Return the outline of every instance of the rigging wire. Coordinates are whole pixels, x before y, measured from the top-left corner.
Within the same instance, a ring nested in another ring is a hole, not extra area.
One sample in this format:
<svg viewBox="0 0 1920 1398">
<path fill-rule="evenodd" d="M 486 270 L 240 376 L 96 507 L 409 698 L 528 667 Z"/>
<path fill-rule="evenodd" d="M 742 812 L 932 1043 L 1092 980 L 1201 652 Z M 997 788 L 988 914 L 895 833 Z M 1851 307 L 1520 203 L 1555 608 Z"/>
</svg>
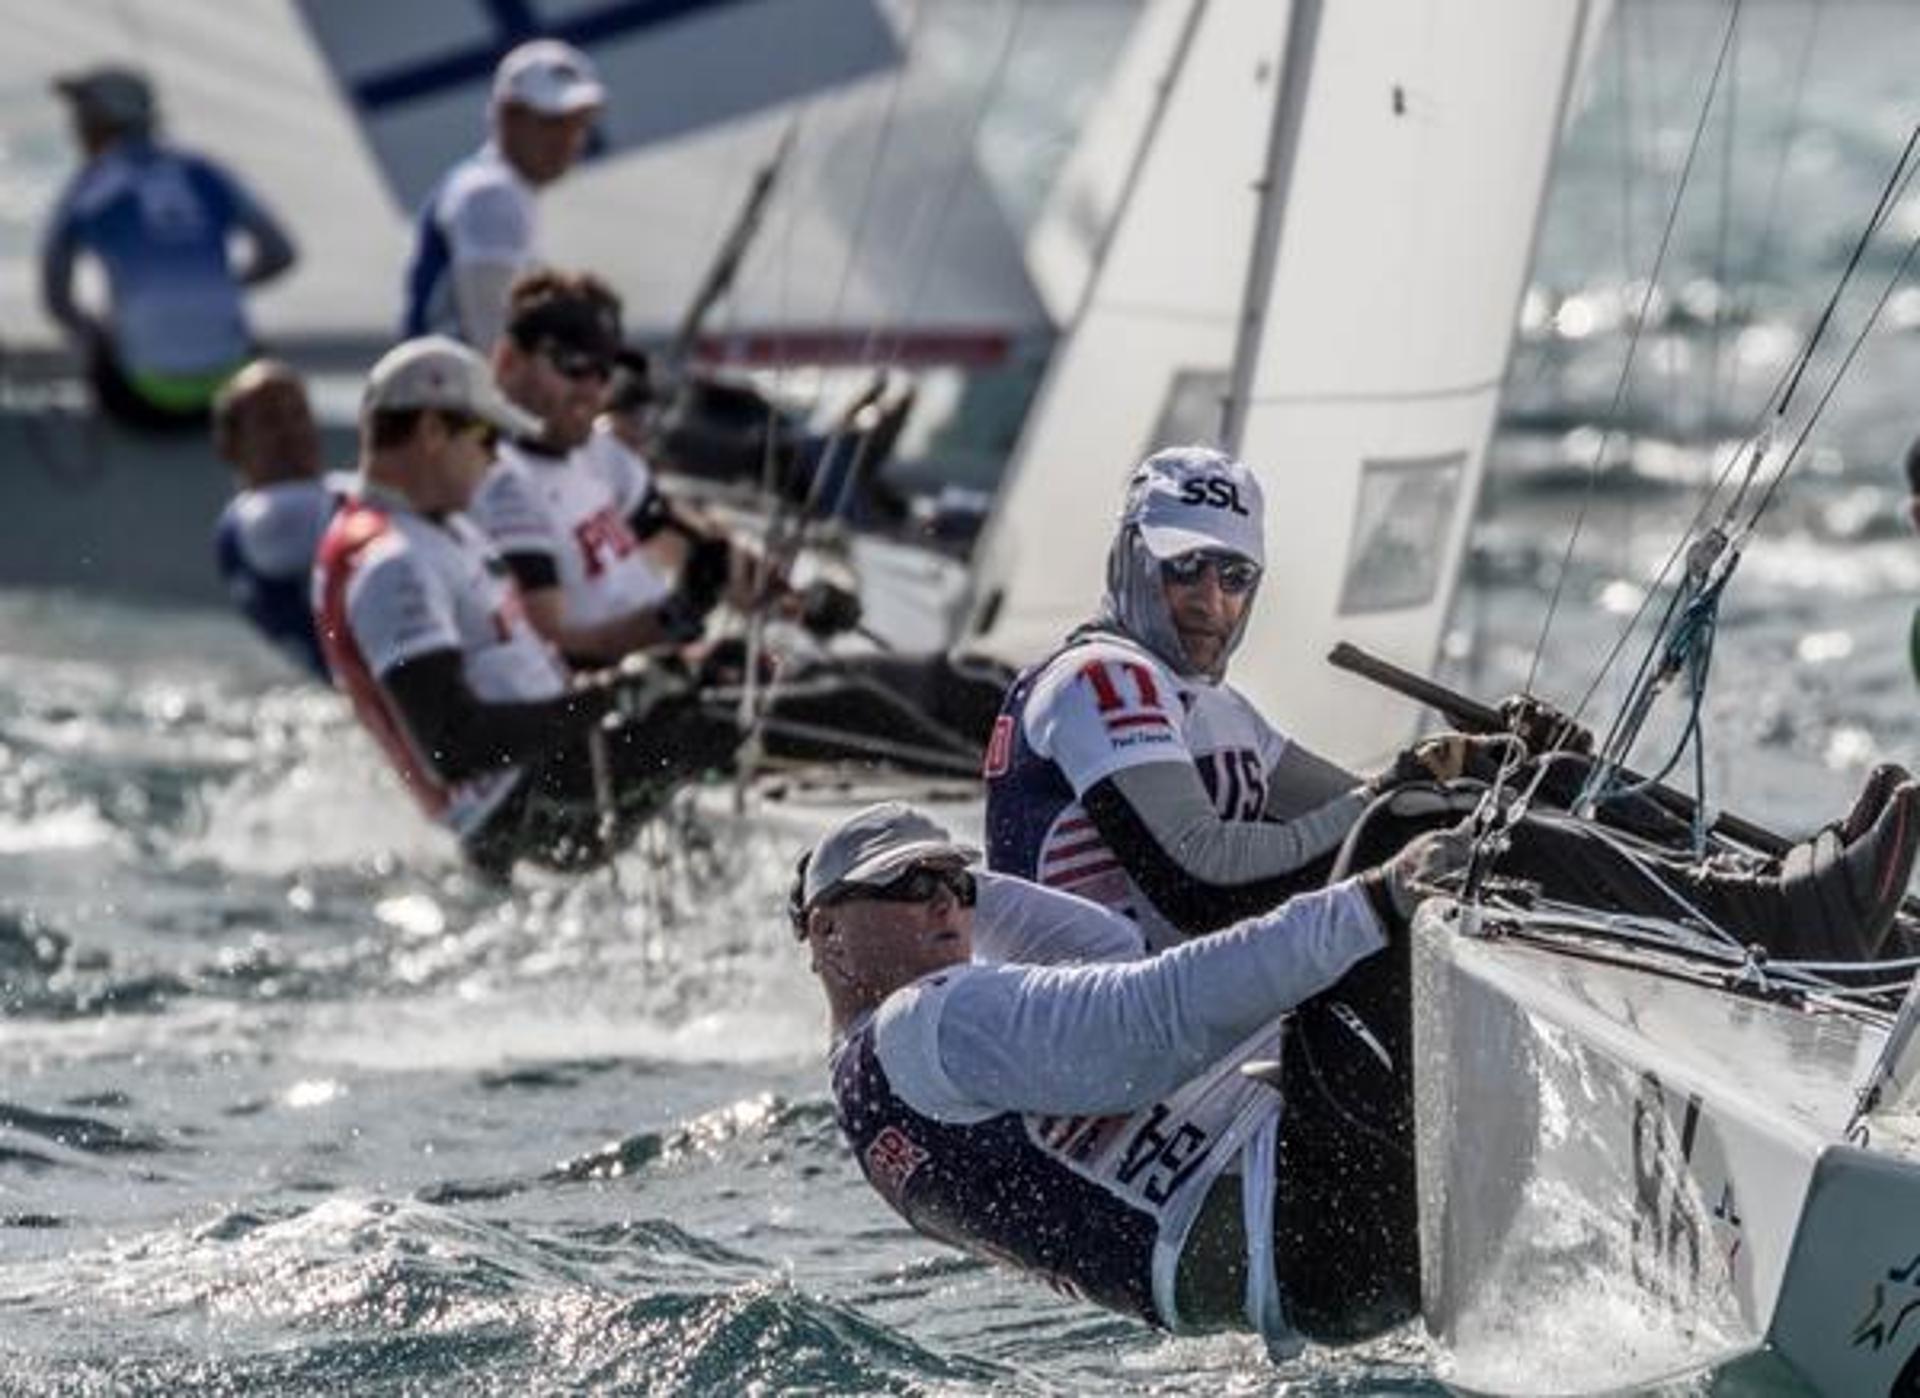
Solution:
<svg viewBox="0 0 1920 1398">
<path fill-rule="evenodd" d="M 899 312 L 900 326 L 885 354 L 879 353 L 883 329 L 878 321 L 870 327 L 856 362 L 878 362 L 881 376 L 896 366 L 906 344 L 906 333 L 930 283 L 937 252 L 972 164 L 980 130 L 1009 70 L 1029 0 L 1018 0 L 993 69 L 982 88 L 938 201 L 917 276 L 905 307 Z M 848 448 L 853 422 L 839 422 L 825 439 L 805 503 L 798 511 L 776 509 L 768 524 L 768 565 L 791 561 L 805 545 L 822 503 L 822 492 L 841 453 Z M 749 671 L 739 705 L 749 751 L 759 743 L 778 682 L 758 684 L 758 637 L 764 637 L 771 595 L 760 597 L 749 620 Z M 838 325 L 855 258 L 866 236 L 865 213 L 870 200 L 863 198 L 862 213 L 831 312 L 831 324 Z M 897 105 L 898 81 L 887 102 L 882 144 L 869 168 L 868 193 L 877 180 Z M 841 507 L 861 461 L 850 460 L 835 506 Z M 781 515 L 787 518 L 778 556 L 775 552 L 773 525 Z M 907 38 L 911 44 L 926 6 L 917 7 Z M 914 219 L 913 234 L 918 235 L 925 209 L 924 200 Z M 814 409 L 824 394 L 824 376 L 815 384 Z"/>
<path fill-rule="evenodd" d="M 1856 357 L 1873 330 L 1893 293 L 1905 278 L 1920 250 L 1920 232 L 1910 240 L 1893 274 L 1889 277 L 1860 330 L 1853 339 L 1834 374 L 1772 478 L 1767 484 L 1744 529 L 1744 535 L 1750 535 L 1770 507 L 1786 475 L 1801 453 L 1809 436 L 1848 373 Z M 1920 163 L 1908 171 L 1909 182 Z M 1916 125 L 1915 135 L 1920 137 L 1920 125 Z"/>
<path fill-rule="evenodd" d="M 1661 667 L 1646 679 L 1637 678 L 1582 795 L 1582 805 L 1603 798 L 1661 688 L 1684 667 L 1692 699 L 1677 758 L 1691 739 L 1695 744 L 1697 772 L 1704 770 L 1699 750 L 1700 717 L 1719 601 L 1750 539 L 1875 326 L 1885 306 L 1920 251 L 1920 234 L 1916 234 L 1835 368 L 1814 407 L 1744 520 L 1737 516 L 1765 455 L 1758 437 L 1744 478 L 1719 523 L 1692 543 L 1685 586 L 1675 597 L 1686 596 L 1682 624 L 1657 630 L 1649 645 L 1649 658 L 1666 637 Z M 1783 426 L 1785 409 L 1797 391 L 1843 295 L 1873 237 L 1920 168 L 1911 161 L 1916 142 L 1920 142 L 1918 122 L 1798 364 L 1791 366 L 1781 394 L 1778 423 Z M 1704 802 L 1696 810 L 1694 834 L 1696 849 L 1705 849 Z"/>
<path fill-rule="evenodd" d="M 1574 710 L 1575 718 L 1585 711 L 1679 560 L 1686 554 L 1716 500 L 1745 459 L 1745 475 L 1750 482 L 1773 443 L 1773 434 L 1788 410 L 1806 369 L 1815 356 L 1850 280 L 1855 274 L 1874 235 L 1883 224 L 1920 165 L 1914 162 L 1916 146 L 1920 144 L 1920 126 L 1918 122 L 1910 135 L 1814 327 L 1800 349 L 1783 369 L 1743 442 L 1743 448 L 1733 453 L 1689 520 L 1678 541 L 1654 577 L 1642 601 L 1604 657 Z M 1746 491 L 1744 483 L 1722 512 L 1724 517 L 1736 510 Z"/>
<path fill-rule="evenodd" d="M 761 695 L 760 670 L 765 647 L 765 631 L 778 577 L 786 572 L 803 541 L 807 514 L 813 509 L 818 484 L 833 461 L 834 443 L 830 440 L 821 453 L 806 500 L 795 509 L 780 482 L 780 403 L 788 369 L 787 355 L 777 353 L 772 393 L 768 397 L 762 461 L 762 499 L 771 501 L 760 541 L 762 575 L 747 623 L 744 676 L 737 717 L 743 732 L 741 782 L 736 787 L 736 802 L 744 800 L 744 781 L 762 745 L 762 718 L 768 700 Z M 896 125 L 900 99 L 926 8 L 926 0 L 914 7 L 903 36 L 901 61 L 889 81 L 873 155 L 868 163 L 842 269 L 822 327 L 838 329 L 852 278 L 852 270 L 864 245 L 879 179 Z M 783 334 L 791 305 L 792 259 L 798 203 L 789 196 L 785 236 L 781 249 L 781 326 Z M 811 419 L 824 392 L 823 376 L 817 375 L 802 421 Z M 798 118 L 789 134 L 798 134 Z"/>
<path fill-rule="evenodd" d="M 1581 504 L 1571 528 L 1531 658 L 1522 693 L 1533 693 L 1544 653 L 1571 570 L 1575 550 L 1596 496 L 1600 470 L 1611 438 L 1617 430 L 1628 385 L 1680 213 L 1725 69 L 1744 0 L 1734 0 L 1663 226 L 1600 437 L 1590 463 Z M 1533 776 L 1518 800 L 1506 802 L 1507 785 L 1520 771 L 1516 755 L 1508 751 L 1473 817 L 1475 856 L 1469 867 L 1468 896 L 1477 894 L 1477 880 L 1487 864 L 1478 853 L 1483 845 L 1503 838 L 1503 833 L 1526 812 L 1544 780 L 1549 763 L 1537 762 Z M 1557 735 L 1556 744 L 1570 740 L 1571 726 Z M 1587 701 L 1584 697 L 1571 716 L 1577 720 Z"/>
<path fill-rule="evenodd" d="M 1648 314 L 1672 241 L 1673 234 L 1725 67 L 1743 0 L 1735 0 L 1663 228 L 1601 434 L 1588 471 L 1585 490 L 1564 551 L 1523 688 L 1527 694 L 1534 690 L 1548 637 L 1551 632 L 1570 573 L 1575 549 L 1591 510 L 1606 449 L 1618 426 L 1628 383 L 1646 327 Z"/>
<path fill-rule="evenodd" d="M 1760 237 L 1745 279 L 1750 282 L 1766 271 L 1771 259 L 1785 174 L 1801 127 L 1807 84 L 1814 55 L 1819 45 L 1825 13 L 1825 0 L 1813 0 L 1810 23 L 1799 48 L 1799 56 L 1791 86 L 1792 93 L 1785 129 L 1774 164 L 1761 224 Z M 1733 356 L 1727 398 L 1730 405 L 1737 403 L 1743 364 L 1737 351 Z"/>
<path fill-rule="evenodd" d="M 1724 113 L 1718 212 L 1712 270 L 1713 303 L 1708 346 L 1708 378 L 1702 420 L 1709 432 L 1719 418 L 1723 344 L 1730 298 L 1728 292 L 1728 256 L 1733 209 L 1735 160 L 1739 122 L 1740 58 L 1739 30 L 1736 22 L 1732 40 L 1733 47 Z"/>
</svg>

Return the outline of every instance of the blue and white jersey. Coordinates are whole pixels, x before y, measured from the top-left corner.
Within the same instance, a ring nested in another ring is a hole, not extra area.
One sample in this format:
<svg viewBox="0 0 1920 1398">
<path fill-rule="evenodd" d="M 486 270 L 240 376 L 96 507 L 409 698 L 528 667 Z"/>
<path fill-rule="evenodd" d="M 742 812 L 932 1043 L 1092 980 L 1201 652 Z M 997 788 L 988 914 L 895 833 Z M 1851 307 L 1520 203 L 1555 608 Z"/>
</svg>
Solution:
<svg viewBox="0 0 1920 1398">
<path fill-rule="evenodd" d="M 328 673 L 316 633 L 311 602 L 313 564 L 322 535 L 351 483 L 348 477 L 287 482 L 239 492 L 227 505 L 215 527 L 216 564 L 233 602 L 269 641 L 317 678 L 327 680 Z"/>
<path fill-rule="evenodd" d="M 1008 692 L 989 742 L 985 765 L 988 866 L 1088 898 L 1137 920 L 1152 948 L 1175 944 L 1182 938 L 1145 896 L 1087 816 L 1081 798 L 1100 781 L 1130 766 L 1177 761 L 1191 762 L 1224 821 L 1258 821 L 1266 807 L 1271 776 L 1288 743 L 1232 686 L 1185 680 L 1145 647 L 1112 632 L 1087 633 L 1018 677 Z"/>
<path fill-rule="evenodd" d="M 837 1118 L 867 1180 L 913 1228 L 983 1257 L 1015 1265 L 1063 1289 L 1178 1332 L 1184 1325 L 1176 1300 L 1181 1252 L 1217 1181 L 1229 1171 L 1240 1176 L 1246 1314 L 1278 1353 L 1294 1344 L 1275 1290 L 1271 1247 L 1279 1094 L 1241 1074 L 1242 1064 L 1280 1053 L 1280 1017 L 1386 944 L 1366 893 L 1351 882 L 1320 890 L 1158 957 L 1144 957 L 1138 928 L 1110 908 L 1017 878 L 981 871 L 973 919 L 973 960 L 921 977 L 848 1025 L 829 1060 Z"/>
<path fill-rule="evenodd" d="M 1010 1264 L 1065 1292 L 1174 1331 L 1184 1328 L 1173 1299 L 1181 1249 L 1214 1181 L 1239 1163 L 1257 1133 L 1271 1130 L 1282 1109 L 1278 1094 L 1239 1073 L 1241 1063 L 1278 1052 L 1278 1027 L 1263 1028 L 1217 1064 L 1162 1100 L 1128 1112 L 1068 1116 L 1002 1111 L 971 1102 L 951 1086 L 939 1059 L 940 1018 L 952 991 L 970 977 L 1020 974 L 1016 969 L 975 964 L 930 976 L 896 993 L 837 1045 L 830 1064 L 838 1123 L 868 1182 L 915 1230 L 992 1261 Z"/>
<path fill-rule="evenodd" d="M 252 347 L 240 287 L 228 258 L 229 235 L 260 216 L 251 196 L 233 176 L 205 158 L 146 141 L 126 140 L 84 165 L 58 200 L 45 234 L 47 258 L 81 252 L 98 258 L 104 270 L 110 299 L 110 326 L 121 368 L 131 374 L 192 375 L 215 373 L 243 362 Z"/>
<path fill-rule="evenodd" d="M 454 291 L 454 269 L 465 263 L 491 263 L 518 273 L 534 262 L 535 192 L 490 142 L 449 170 L 426 198 L 416 222 L 414 248 L 406 276 L 402 333 L 409 338 L 436 332 L 467 340 L 469 331 L 461 323 Z"/>
</svg>

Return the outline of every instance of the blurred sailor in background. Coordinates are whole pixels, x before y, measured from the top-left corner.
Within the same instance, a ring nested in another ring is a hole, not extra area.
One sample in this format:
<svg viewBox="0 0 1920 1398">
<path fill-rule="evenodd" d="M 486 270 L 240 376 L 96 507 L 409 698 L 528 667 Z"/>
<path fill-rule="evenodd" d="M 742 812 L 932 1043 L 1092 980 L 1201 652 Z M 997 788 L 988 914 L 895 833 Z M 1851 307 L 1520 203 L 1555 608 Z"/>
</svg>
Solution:
<svg viewBox="0 0 1920 1398">
<path fill-rule="evenodd" d="M 319 541 L 350 482 L 345 476 L 324 480 L 321 442 L 304 382 L 288 364 L 265 358 L 247 365 L 221 389 L 212 406 L 216 452 L 234 469 L 240 487 L 218 520 L 215 538 L 217 567 L 236 606 L 269 641 L 323 682 L 328 674 L 314 626 L 310 601 L 312 569 Z"/>
<path fill-rule="evenodd" d="M 538 438 L 543 424 L 504 399 L 480 356 L 449 337 L 431 336 L 403 343 L 371 370 L 363 402 L 361 475 L 322 539 L 313 582 L 317 629 L 334 679 L 423 809 L 455 834 L 473 865 L 501 878 L 523 857 L 561 870 L 591 867 L 614 853 L 688 775 L 730 759 L 736 737 L 731 721 L 706 719 L 681 683 L 644 664 L 576 679 L 527 618 L 517 587 L 491 543 L 463 511 L 492 462 L 495 433 Z M 626 721 L 609 731 L 603 721 L 612 713 Z"/>
<path fill-rule="evenodd" d="M 103 67 L 61 78 L 54 88 L 69 101 L 84 162 L 61 194 L 45 234 L 41 256 L 42 297 L 46 311 L 83 349 L 99 406 L 124 425 L 145 430 L 203 427 L 218 386 L 253 353 L 242 292 L 285 273 L 295 262 L 294 245 L 280 224 L 236 178 L 210 159 L 160 143 L 152 90 L 144 76 L 125 68 Z M 108 304 L 103 314 L 82 307 L 75 298 L 76 265 L 83 256 L 97 259 L 105 274 Z M 244 263 L 234 264 L 229 244 L 237 232 L 251 249 Z"/>
<path fill-rule="evenodd" d="M 430 192 L 417 220 L 415 244 L 405 283 L 404 333 L 412 337 L 437 331 L 486 351 L 504 330 L 509 290 L 515 277 L 536 263 L 535 212 L 536 191 L 561 179 L 580 159 L 606 94 L 588 57 L 568 44 L 543 38 L 520 45 L 506 55 L 495 70 L 490 107 L 491 139 L 478 151 L 455 165 Z"/>
<path fill-rule="evenodd" d="M 508 438 L 499 444 L 498 459 L 477 490 L 470 512 L 499 549 L 519 585 L 535 627 L 574 665 L 609 664 L 636 650 L 698 641 L 736 566 L 728 538 L 661 494 L 649 463 L 615 435 L 601 415 L 621 347 L 621 302 L 603 282 L 589 274 L 540 270 L 523 275 L 511 289 L 506 328 L 491 350 L 494 378 L 507 399 L 545 424 L 539 437 Z"/>
</svg>

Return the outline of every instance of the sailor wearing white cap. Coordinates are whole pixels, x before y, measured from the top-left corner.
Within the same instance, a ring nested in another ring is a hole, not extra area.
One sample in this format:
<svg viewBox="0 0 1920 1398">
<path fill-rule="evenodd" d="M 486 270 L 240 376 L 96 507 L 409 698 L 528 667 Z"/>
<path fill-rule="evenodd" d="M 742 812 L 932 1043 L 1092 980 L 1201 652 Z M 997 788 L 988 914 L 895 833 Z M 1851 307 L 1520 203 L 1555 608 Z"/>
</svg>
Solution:
<svg viewBox="0 0 1920 1398">
<path fill-rule="evenodd" d="M 1108 565 L 1103 611 L 1010 688 L 988 752 L 988 850 L 993 866 L 1089 897 L 1134 916 L 1156 948 L 1272 903 L 1289 891 L 1264 886 L 1275 871 L 1295 869 L 1334 849 L 1367 804 L 1358 782 L 1300 753 L 1224 677 L 1244 633 L 1265 562 L 1262 485 L 1244 462 L 1197 445 L 1158 451 L 1136 467 L 1129 480 Z M 1100 802 L 1111 794 L 1146 846 L 1171 852 L 1181 867 L 1166 889 L 1155 885 L 1152 866 L 1102 834 Z M 1284 763 L 1302 768 L 1293 784 L 1320 798 L 1304 804 L 1322 807 L 1286 825 L 1266 823 L 1276 774 Z M 1255 900 L 1191 920 L 1185 904 L 1259 875 L 1263 885 Z"/>
<path fill-rule="evenodd" d="M 535 193 L 563 177 L 582 157 L 593 122 L 606 102 L 606 93 L 588 56 L 558 40 L 542 39 L 521 44 L 503 58 L 495 71 L 489 106 L 492 138 L 477 152 L 453 166 L 428 196 L 417 221 L 415 245 L 406 279 L 403 327 L 405 334 L 446 333 L 483 349 L 490 348 L 503 328 L 508 290 L 516 275 L 536 263 Z"/>
<path fill-rule="evenodd" d="M 564 869 L 588 866 L 610 855 L 671 788 L 708 761 L 725 761 L 738 739 L 728 724 L 717 755 L 696 710 L 667 711 L 684 686 L 646 667 L 576 679 L 528 621 L 511 577 L 486 535 L 462 512 L 492 461 L 493 435 L 538 436 L 542 424 L 503 397 L 485 360 L 457 341 L 435 335 L 404 343 L 374 365 L 363 397 L 361 478 L 322 538 L 313 579 L 316 625 L 331 674 L 424 810 L 454 833 L 477 866 L 501 874 L 522 856 Z M 613 790 L 600 802 L 586 735 L 614 710 L 630 721 L 607 737 L 605 773 Z"/>
<path fill-rule="evenodd" d="M 1279 1054 L 1282 1016 L 1405 936 L 1417 888 L 1463 866 L 1467 842 L 1459 835 L 1426 835 L 1390 864 L 1159 956 L 1145 957 L 1133 925 L 1108 909 L 1013 877 L 969 869 L 976 855 L 917 809 L 893 802 L 859 812 L 818 842 L 797 871 L 788 911 L 832 1012 L 831 1082 L 839 1125 L 869 1184 L 915 1229 L 1108 1308 L 1174 1331 L 1255 1329 L 1279 1356 L 1295 1350 L 1301 1333 L 1327 1341 L 1360 1338 L 1408 1316 L 1417 1297 L 1408 1257 L 1412 1211 L 1395 1212 L 1403 1231 L 1384 1240 L 1342 1222 L 1372 1209 L 1366 1175 L 1342 1169 L 1346 1152 L 1378 1146 L 1357 1132 L 1334 1140 L 1292 1131 L 1293 1103 L 1242 1071 Z M 1358 1038 L 1331 1046 L 1322 1066 L 1370 1049 Z"/>
</svg>

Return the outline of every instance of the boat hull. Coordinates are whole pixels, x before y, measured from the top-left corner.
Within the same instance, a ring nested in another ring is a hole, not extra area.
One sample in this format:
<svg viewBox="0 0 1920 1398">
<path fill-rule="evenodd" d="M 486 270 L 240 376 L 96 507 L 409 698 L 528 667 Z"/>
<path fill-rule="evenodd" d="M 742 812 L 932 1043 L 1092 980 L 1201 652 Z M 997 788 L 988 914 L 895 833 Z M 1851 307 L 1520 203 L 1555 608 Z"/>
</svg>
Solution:
<svg viewBox="0 0 1920 1398">
<path fill-rule="evenodd" d="M 213 538 L 217 519 L 235 487 L 232 472 L 217 458 L 208 434 L 196 431 L 149 437 L 123 432 L 88 411 L 65 411 L 38 404 L 0 406 L 0 587 L 72 590 L 121 600 L 212 607 L 228 604 L 215 564 Z M 325 461 L 350 465 L 356 447 L 351 427 L 332 423 L 321 428 Z"/>
<path fill-rule="evenodd" d="M 1881 1129 L 1865 1151 L 1844 1144 L 1858 1085 L 1884 1042 L 1884 1031 L 1861 1017 L 1741 998 L 1702 983 L 1514 939 L 1461 935 L 1456 910 L 1441 904 L 1423 913 L 1414 963 L 1424 1316 L 1447 1356 L 1444 1378 L 1466 1393 L 1546 1394 L 1619 1392 L 1734 1364 L 1763 1390 L 1854 1395 L 1920 1392 L 1920 1238 L 1920 1170 L 1905 1126 Z M 1880 1330 L 1865 1319 L 1879 1302 Z M 1911 1235 L 1889 1226 L 1912 1217 Z"/>
</svg>

